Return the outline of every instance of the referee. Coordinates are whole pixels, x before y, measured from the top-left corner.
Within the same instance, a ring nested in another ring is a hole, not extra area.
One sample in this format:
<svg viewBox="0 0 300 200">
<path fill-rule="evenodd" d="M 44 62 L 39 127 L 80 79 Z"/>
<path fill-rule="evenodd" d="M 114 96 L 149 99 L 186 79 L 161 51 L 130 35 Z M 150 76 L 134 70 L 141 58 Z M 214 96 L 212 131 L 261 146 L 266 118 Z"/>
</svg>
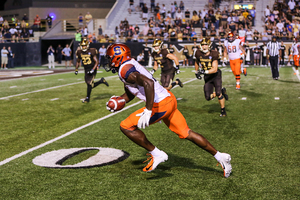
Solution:
<svg viewBox="0 0 300 200">
<path fill-rule="evenodd" d="M 103 67 L 104 68 L 106 64 L 106 60 L 105 56 L 106 54 L 106 50 L 105 45 L 101 45 L 103 46 L 99 49 L 99 69 L 102 65 Z"/>
<path fill-rule="evenodd" d="M 281 53 L 280 48 L 281 48 L 280 44 L 276 41 L 276 36 L 273 36 L 271 41 L 267 44 L 267 58 L 269 58 L 271 68 L 272 76 L 274 80 L 278 80 L 279 76 L 278 64 L 278 60 Z"/>
</svg>

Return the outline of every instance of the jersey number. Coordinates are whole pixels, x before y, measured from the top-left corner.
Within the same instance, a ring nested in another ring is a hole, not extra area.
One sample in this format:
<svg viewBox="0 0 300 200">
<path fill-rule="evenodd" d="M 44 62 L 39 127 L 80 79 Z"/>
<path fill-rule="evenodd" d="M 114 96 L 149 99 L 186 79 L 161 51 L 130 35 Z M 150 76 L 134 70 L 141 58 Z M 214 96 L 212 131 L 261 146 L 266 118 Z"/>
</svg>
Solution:
<svg viewBox="0 0 300 200">
<path fill-rule="evenodd" d="M 236 46 L 229 46 L 228 49 L 228 53 L 236 53 Z"/>
<path fill-rule="evenodd" d="M 89 57 L 83 57 L 82 59 L 83 65 L 88 65 L 92 63 L 91 58 Z"/>
<path fill-rule="evenodd" d="M 201 62 L 202 68 L 205 70 L 211 69 L 212 65 L 212 63 L 210 62 Z"/>
</svg>

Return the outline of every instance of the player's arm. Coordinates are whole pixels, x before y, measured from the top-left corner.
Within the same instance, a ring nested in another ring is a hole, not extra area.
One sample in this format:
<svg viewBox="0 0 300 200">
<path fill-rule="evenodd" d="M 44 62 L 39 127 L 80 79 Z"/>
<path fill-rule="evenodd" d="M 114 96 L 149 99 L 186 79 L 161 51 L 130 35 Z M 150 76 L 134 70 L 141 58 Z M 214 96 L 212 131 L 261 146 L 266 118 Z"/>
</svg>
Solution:
<svg viewBox="0 0 300 200">
<path fill-rule="evenodd" d="M 144 87 L 145 94 L 146 98 L 146 109 L 150 110 L 151 111 L 153 106 L 154 100 L 154 81 L 141 74 L 137 72 L 132 72 L 128 77 L 126 81 L 126 82 L 139 85 L 140 86 Z"/>
<path fill-rule="evenodd" d="M 154 61 L 153 70 L 156 71 L 157 71 L 158 67 L 157 61 Z"/>
<path fill-rule="evenodd" d="M 218 68 L 218 60 L 214 60 L 212 63 L 212 68 L 208 70 L 205 71 L 205 74 L 213 74 L 217 72 Z"/>
<path fill-rule="evenodd" d="M 177 57 L 173 54 L 169 53 L 169 55 L 168 53 L 166 57 L 169 58 L 169 59 L 174 61 L 176 66 L 180 65 L 179 64 L 179 61 Z"/>
<path fill-rule="evenodd" d="M 93 68 L 94 71 L 97 67 L 99 63 L 98 60 L 96 53 L 93 57 L 93 59 L 95 63 L 94 67 Z"/>
<path fill-rule="evenodd" d="M 136 97 L 124 86 L 125 93 L 122 95 L 120 96 L 123 97 L 125 99 L 126 103 L 127 103 L 134 99 Z"/>
<path fill-rule="evenodd" d="M 244 55 L 246 55 L 246 53 L 244 48 L 240 43 L 239 47 Z"/>
<path fill-rule="evenodd" d="M 224 60 L 227 59 L 228 51 L 227 53 L 227 49 L 228 48 L 224 47 L 223 56 Z"/>
</svg>

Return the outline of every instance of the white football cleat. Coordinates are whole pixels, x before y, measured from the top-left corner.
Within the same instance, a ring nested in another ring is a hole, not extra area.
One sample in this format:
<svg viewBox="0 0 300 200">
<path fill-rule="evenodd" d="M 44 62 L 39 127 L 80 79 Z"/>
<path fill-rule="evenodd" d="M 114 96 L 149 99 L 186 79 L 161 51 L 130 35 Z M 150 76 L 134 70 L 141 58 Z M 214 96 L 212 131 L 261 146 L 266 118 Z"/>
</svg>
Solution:
<svg viewBox="0 0 300 200">
<path fill-rule="evenodd" d="M 154 170 L 159 164 L 168 160 L 168 156 L 165 152 L 161 151 L 161 155 L 159 156 L 153 156 L 152 154 L 148 153 L 150 154 L 146 154 L 150 156 L 146 161 L 143 162 L 147 162 L 149 159 L 150 161 L 147 165 L 147 166 L 143 168 L 143 171 L 146 172 L 150 172 Z"/>
<path fill-rule="evenodd" d="M 227 178 L 230 176 L 232 168 L 230 161 L 231 161 L 231 156 L 229 154 L 225 153 L 221 153 L 221 158 L 219 162 L 220 163 L 222 168 L 223 168 L 224 173 L 224 177 Z"/>
</svg>

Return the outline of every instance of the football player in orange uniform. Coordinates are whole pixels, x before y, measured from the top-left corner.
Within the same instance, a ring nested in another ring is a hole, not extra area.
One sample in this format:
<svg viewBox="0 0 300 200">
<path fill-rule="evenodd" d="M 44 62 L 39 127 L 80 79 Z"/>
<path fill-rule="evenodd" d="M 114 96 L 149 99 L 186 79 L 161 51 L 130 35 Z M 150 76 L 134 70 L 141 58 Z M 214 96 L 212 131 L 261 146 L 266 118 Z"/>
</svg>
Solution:
<svg viewBox="0 0 300 200">
<path fill-rule="evenodd" d="M 241 44 L 241 40 L 240 39 L 236 39 L 233 33 L 230 32 L 228 35 L 228 40 L 225 40 L 224 43 L 225 48 L 224 51 L 224 57 L 226 58 L 228 54 L 231 69 L 236 78 L 236 89 L 239 90 L 240 88 L 240 83 L 241 65 L 241 54 L 240 49 L 244 55 L 246 55 L 245 51 Z"/>
<path fill-rule="evenodd" d="M 80 48 L 76 53 L 77 63 L 76 61 L 75 75 L 79 74 L 78 73 L 78 69 L 80 65 L 80 61 L 82 60 L 83 68 L 84 66 L 85 76 L 85 81 L 87 85 L 87 94 L 86 98 L 81 102 L 86 103 L 90 102 L 90 97 L 92 89 L 96 87 L 100 84 L 102 83 L 106 85 L 106 86 L 110 86 L 109 85 L 103 77 L 98 81 L 94 82 L 97 73 L 98 59 L 98 54 L 97 49 L 93 48 L 89 48 L 89 41 L 85 38 L 84 37 L 80 43 Z"/>
<path fill-rule="evenodd" d="M 158 69 L 158 65 L 160 65 L 161 69 L 161 83 L 163 87 L 169 90 L 173 88 L 176 85 L 180 85 L 178 86 L 183 87 L 183 85 L 179 78 L 178 78 L 173 82 L 174 76 L 175 78 L 175 73 L 178 74 L 180 73 L 179 66 L 179 62 L 177 57 L 167 49 L 163 47 L 163 42 L 159 39 L 155 39 L 152 46 L 153 47 L 153 51 L 152 56 L 154 61 L 154 65 L 152 71 L 151 69 L 151 74 L 155 74 L 153 73 Z M 174 65 L 173 60 L 175 63 L 176 67 L 174 67 Z"/>
<path fill-rule="evenodd" d="M 207 139 L 189 128 L 184 117 L 177 108 L 177 101 L 174 95 L 169 91 L 160 85 L 158 81 L 154 78 L 150 72 L 142 66 L 135 60 L 131 58 L 131 51 L 128 46 L 121 44 L 113 44 L 107 48 L 107 53 L 106 53 L 112 72 L 118 72 L 120 80 L 124 83 L 125 93 L 121 95 L 126 101 L 126 103 L 131 101 L 135 96 L 145 102 L 145 106 L 132 113 L 131 115 L 121 122 L 120 129 L 128 138 L 138 145 L 150 152 L 149 162 L 142 171 L 149 172 L 155 169 L 159 164 L 168 160 L 168 156 L 164 151 L 160 150 L 149 141 L 144 132 L 140 129 L 144 129 L 150 125 L 162 120 L 168 127 L 171 130 L 179 136 L 179 138 L 189 140 L 215 157 L 218 162 L 222 165 L 225 177 L 229 177 L 232 169 L 230 162 L 231 156 L 226 153 L 221 153 L 214 148 L 208 141 Z"/>
<path fill-rule="evenodd" d="M 195 74 L 198 79 L 202 79 L 201 74 L 204 74 L 204 81 L 205 79 L 204 89 L 205 99 L 208 101 L 213 99 L 218 96 L 219 103 L 221 107 L 221 112 L 220 117 L 226 116 L 225 105 L 225 99 L 228 100 L 228 96 L 225 88 L 222 88 L 222 73 L 220 69 L 218 69 L 218 61 L 219 55 L 218 51 L 212 50 L 211 51 L 211 46 L 212 44 L 210 40 L 211 39 L 204 38 L 200 43 L 200 49 L 195 52 L 196 61 L 195 64 Z"/>
</svg>

